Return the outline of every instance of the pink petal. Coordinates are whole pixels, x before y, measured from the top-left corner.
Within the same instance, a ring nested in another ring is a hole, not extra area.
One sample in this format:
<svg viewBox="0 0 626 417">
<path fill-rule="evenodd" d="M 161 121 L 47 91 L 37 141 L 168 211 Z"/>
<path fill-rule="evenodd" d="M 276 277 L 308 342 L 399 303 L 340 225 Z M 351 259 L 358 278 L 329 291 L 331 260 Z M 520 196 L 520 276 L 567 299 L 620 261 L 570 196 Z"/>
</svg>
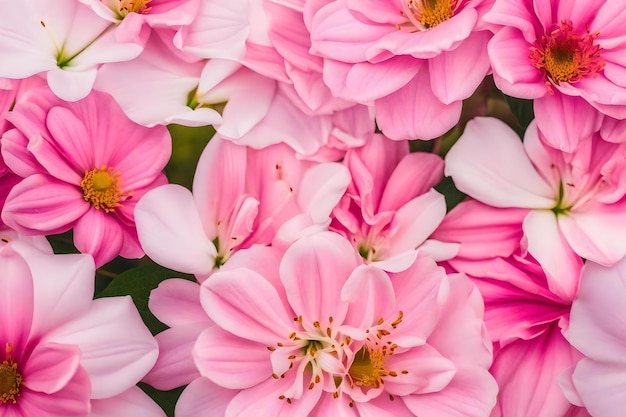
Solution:
<svg viewBox="0 0 626 417">
<path fill-rule="evenodd" d="M 180 326 L 189 324 L 202 323 L 209 325 L 210 321 L 206 315 L 200 304 L 200 286 L 198 283 L 184 279 L 172 278 L 161 282 L 157 288 L 151 291 L 149 299 L 149 307 L 151 312 L 162 322 L 170 327 Z"/>
<path fill-rule="evenodd" d="M 167 391 L 188 384 L 200 375 L 192 357 L 192 351 L 198 337 L 207 327 L 207 324 L 199 323 L 193 323 L 170 328 L 156 335 L 155 338 L 159 346 L 159 357 L 151 370 L 142 380 L 157 389 Z"/>
<path fill-rule="evenodd" d="M 110 213 L 106 213 L 102 210 L 91 207 L 85 214 L 78 219 L 74 227 L 74 243 L 77 249 L 84 253 L 87 253 L 93 256 L 96 266 L 99 267 L 110 261 L 120 254 L 124 242 L 123 225 Z"/>
<path fill-rule="evenodd" d="M 224 416 L 228 405 L 238 392 L 237 390 L 225 389 L 205 378 L 199 377 L 193 381 L 187 386 L 176 403 L 175 414 L 178 417 L 205 417 Z"/>
<path fill-rule="evenodd" d="M 321 223 L 327 221 L 332 210 L 343 195 L 351 180 L 349 171 L 342 165 L 334 163 L 317 164 L 310 169 L 303 175 L 297 197 L 299 205 L 303 211 L 310 214 L 314 223 Z"/>
<path fill-rule="evenodd" d="M 445 174 L 452 177 L 457 188 L 461 191 L 485 203 L 498 207 L 541 208 L 552 208 L 555 204 L 555 190 L 541 178 L 525 153 L 522 143 L 512 129 L 498 119 L 492 118 L 475 118 L 468 123 L 464 132 L 446 156 Z"/>
<path fill-rule="evenodd" d="M 579 273 L 582 261 L 574 252 L 564 236 L 559 226 L 560 218 L 550 211 L 531 211 L 524 221 L 523 228 L 528 244 L 528 252 L 535 258 L 545 271 L 550 290 L 565 300 L 572 300 L 578 291 Z"/>
<path fill-rule="evenodd" d="M 124 417 L 138 416 L 145 417 L 165 417 L 165 412 L 146 394 L 138 387 L 134 386 L 120 394 L 109 398 L 91 401 L 91 410 L 88 417 L 109 417 L 113 416 Z"/>
<path fill-rule="evenodd" d="M 286 310 L 280 297 L 275 288 L 264 277 L 253 271 L 245 268 L 239 268 L 234 270 L 219 271 L 212 275 L 210 279 L 202 284 L 200 297 L 202 305 L 211 319 L 221 327 L 237 336 L 270 346 L 289 337 L 294 328 L 292 319 L 293 313 Z"/>
<path fill-rule="evenodd" d="M 489 57 L 487 55 L 487 42 L 492 35 L 487 31 L 474 32 L 457 48 L 449 51 L 445 51 L 436 57 L 429 60 L 429 69 L 431 85 L 434 94 L 442 103 L 447 104 L 466 99 L 474 93 L 490 69 Z M 470 61 L 472 65 L 466 65 Z"/>
<path fill-rule="evenodd" d="M 36 346 L 23 369 L 25 376 L 24 385 L 34 391 L 41 392 L 47 394 L 53 394 L 64 388 L 75 375 L 79 366 L 81 353 L 79 348 L 75 345 L 68 345 L 53 343 L 41 343 Z"/>
<path fill-rule="evenodd" d="M 7 198 L 2 214 L 3 221 L 9 226 L 25 234 L 42 233 L 52 234 L 61 233 L 71 228 L 72 224 L 90 209 L 90 204 L 85 201 L 81 192 L 77 187 L 57 180 L 48 176 L 37 174 L 26 178 L 13 187 Z"/>
<path fill-rule="evenodd" d="M 189 191 L 180 186 L 171 184 L 159 187 L 145 194 L 135 207 L 135 218 L 138 236 L 143 248 L 150 257 L 160 264 L 179 271 L 196 274 L 205 274 L 211 271 L 214 265 L 214 259 L 217 253 L 214 245 L 204 231 L 194 198 Z"/>
<path fill-rule="evenodd" d="M 580 394 L 586 407 L 592 416 L 620 417 L 622 404 L 626 401 L 626 383 L 624 377 L 626 373 L 626 367 L 623 363 L 619 365 L 612 363 L 597 362 L 584 359 L 576 366 L 573 376 L 574 383 Z"/>
<path fill-rule="evenodd" d="M 192 352 L 195 364 L 201 375 L 226 388 L 233 389 L 243 389 L 252 387 L 268 379 L 272 379 L 273 370 L 269 352 L 266 345 L 237 337 L 213 325 L 200 334 Z"/>
<path fill-rule="evenodd" d="M 330 316 L 339 323 L 343 322 L 347 309 L 347 304 L 341 300 L 341 289 L 359 263 L 354 248 L 346 239 L 337 234 L 330 232 L 322 232 L 296 241 L 286 252 L 280 266 L 280 275 L 290 304 L 295 312 L 303 317 L 305 326 L 311 326 L 314 321 L 320 322 L 322 329 L 330 326 Z"/>
<path fill-rule="evenodd" d="M 6 343 L 13 343 L 16 347 L 25 344 L 30 332 L 34 307 L 34 285 L 29 267 L 25 259 L 12 248 L 14 244 L 10 244 L 0 249 L 0 284 L 0 336 Z"/>
<path fill-rule="evenodd" d="M 380 318 L 388 318 L 395 308 L 395 294 L 389 277 L 384 271 L 372 266 L 361 265 L 354 270 L 341 290 L 341 299 L 349 303 L 349 310 L 343 323 L 361 329 L 372 327 Z"/>
<path fill-rule="evenodd" d="M 447 105 L 439 101 L 434 94 L 430 85 L 430 75 L 426 67 L 422 66 L 417 74 L 405 85 L 390 94 L 376 100 L 375 104 L 377 122 L 380 128 L 387 137 L 397 140 L 402 139 L 431 139 L 442 135 L 455 125 L 460 117 L 462 102 L 458 101 Z M 420 97 L 420 100 L 415 100 L 415 97 Z"/>
<path fill-rule="evenodd" d="M 10 129 L 1 136 L 2 141 L 2 145 L 1 149 L 4 162 L 12 172 L 22 177 L 26 177 L 38 173 L 43 169 L 32 153 L 27 150 L 28 140 L 26 136 L 18 129 Z"/>
<path fill-rule="evenodd" d="M 72 102 L 85 98 L 91 91 L 97 75 L 97 68 L 91 68 L 87 70 L 79 71 L 65 70 L 58 67 L 47 72 L 47 79 L 50 89 L 60 98 L 67 101 Z"/>
<path fill-rule="evenodd" d="M 91 397 L 96 399 L 108 397 L 119 394 L 138 382 L 153 367 L 158 355 L 158 345 L 142 321 L 130 296 L 94 300 L 88 313 L 76 318 L 76 320 L 56 329 L 50 336 L 51 341 L 78 345 L 82 353 L 81 364 L 91 378 L 92 390 Z"/>
</svg>

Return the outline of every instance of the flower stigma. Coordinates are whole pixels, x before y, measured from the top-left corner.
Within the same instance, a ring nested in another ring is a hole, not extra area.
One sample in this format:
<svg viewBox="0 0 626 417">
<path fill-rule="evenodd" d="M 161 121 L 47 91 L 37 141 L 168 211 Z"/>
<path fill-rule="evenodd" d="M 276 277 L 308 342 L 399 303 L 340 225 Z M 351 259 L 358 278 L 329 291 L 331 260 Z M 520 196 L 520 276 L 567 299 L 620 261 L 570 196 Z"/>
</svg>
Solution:
<svg viewBox="0 0 626 417">
<path fill-rule="evenodd" d="M 15 404 L 20 392 L 20 386 L 23 381 L 23 376 L 18 371 L 18 365 L 11 359 L 12 345 L 7 342 L 5 350 L 8 356 L 0 365 L 0 404 L 12 403 Z"/>
<path fill-rule="evenodd" d="M 543 36 L 531 46 L 529 57 L 532 62 L 533 66 L 545 73 L 547 89 L 552 93 L 551 83 L 558 86 L 561 82 L 574 83 L 586 77 L 595 76 L 604 68 L 605 64 L 600 55 L 602 48 L 593 41 L 600 33 L 591 33 L 587 30 L 582 36 L 574 31 L 572 22 L 565 20 L 554 26 L 552 31 Z"/>
<path fill-rule="evenodd" d="M 125 196 L 123 191 L 120 186 L 121 181 L 119 172 L 114 172 L 113 168 L 110 167 L 104 166 L 86 172 L 81 183 L 84 199 L 92 204 L 95 208 L 104 210 L 106 213 L 113 212 L 120 202 L 126 199 L 129 195 Z"/>
</svg>

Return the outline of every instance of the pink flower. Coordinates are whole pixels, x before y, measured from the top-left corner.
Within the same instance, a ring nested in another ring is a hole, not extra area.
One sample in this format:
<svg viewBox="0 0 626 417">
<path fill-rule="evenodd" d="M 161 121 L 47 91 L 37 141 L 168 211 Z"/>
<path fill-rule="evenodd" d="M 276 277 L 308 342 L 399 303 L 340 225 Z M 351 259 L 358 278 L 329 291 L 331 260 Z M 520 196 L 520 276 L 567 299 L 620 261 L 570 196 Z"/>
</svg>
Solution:
<svg viewBox="0 0 626 417">
<path fill-rule="evenodd" d="M 387 271 L 397 272 L 409 267 L 416 258 L 418 249 L 426 251 L 440 259 L 447 259 L 457 254 L 454 246 L 446 248 L 428 239 L 446 214 L 445 197 L 431 188 L 443 179 L 443 160 L 436 155 L 427 153 L 409 153 L 408 143 L 404 141 L 392 141 L 381 135 L 375 135 L 365 146 L 348 151 L 344 161 L 351 173 L 352 182 L 333 213 L 333 221 L 329 229 L 344 235 L 367 261 Z"/>
<path fill-rule="evenodd" d="M 19 241 L 14 241 L 0 248 L 0 379 L 0 409 L 3 415 L 19 417 L 43 416 L 60 417 L 81 417 L 102 416 L 97 413 L 91 414 L 92 400 L 95 411 L 108 402 L 111 415 L 132 415 L 132 404 L 118 400 L 142 378 L 155 362 L 158 352 L 156 343 L 142 321 L 129 297 L 105 298 L 93 301 L 93 279 L 95 270 L 92 258 L 84 255 L 53 255 L 42 252 Z M 165 414 L 153 405 L 142 415 L 160 417 Z M 135 391 L 134 397 L 147 404 L 150 400 Z"/>
<path fill-rule="evenodd" d="M 586 356 L 577 365 L 571 376 L 572 391 L 569 399 L 573 402 L 585 406 L 593 417 L 617 417 L 622 415 L 626 394 L 625 386 L 626 376 L 626 320 L 626 306 L 623 301 L 626 296 L 626 260 L 622 260 L 612 267 L 606 267 L 590 262 L 586 263 L 582 274 L 580 291 L 572 306 L 569 336 L 570 342 Z"/>
<path fill-rule="evenodd" d="M 495 403 L 496 385 L 486 369 L 491 364 L 491 349 L 484 332 L 482 299 L 476 289 L 464 275 L 447 276 L 427 255 L 421 254 L 406 272 L 391 276 L 376 267 L 364 265 L 347 240 L 332 232 L 323 232 L 299 240 L 287 249 L 282 259 L 273 248 L 254 247 L 233 257 L 237 262 L 214 274 L 200 286 L 200 303 L 212 322 L 199 336 L 193 347 L 193 356 L 199 374 L 211 381 L 196 378 L 193 393 L 182 397 L 177 408 L 198 409 L 193 406 L 217 395 L 197 388 L 213 390 L 215 385 L 235 392 L 221 415 L 241 415 L 253 413 L 276 416 L 306 415 L 317 416 L 341 415 L 350 416 L 405 416 L 426 415 L 486 417 Z M 173 319 L 177 304 L 172 301 L 167 307 Z"/>
<path fill-rule="evenodd" d="M 135 212 L 139 238 L 146 253 L 159 264 L 183 272 L 195 274 L 201 280 L 228 261 L 233 252 L 258 244 L 288 244 L 303 235 L 326 229 L 330 221 L 330 213 L 350 182 L 349 173 L 342 165 L 334 163 L 318 163 L 298 159 L 288 146 L 280 144 L 257 150 L 235 144 L 218 135 L 213 137 L 201 155 L 194 178 L 193 194 L 181 186 L 171 185 L 160 187 L 146 194 L 137 205 Z"/>
<path fill-rule="evenodd" d="M 442 135 L 459 121 L 461 102 L 472 94 L 490 69 L 486 46 L 491 35 L 482 21 L 482 15 L 492 6 L 493 0 L 428 1 L 424 0 L 403 1 L 399 0 L 331 1 L 306 1 L 304 11 L 305 21 L 311 32 L 311 52 L 324 58 L 323 79 L 335 96 L 365 104 L 375 104 L 377 124 L 385 135 L 393 139 L 429 139 Z"/>
<path fill-rule="evenodd" d="M 621 81 L 626 75 L 621 58 L 626 51 L 622 39 L 625 34 L 626 13 L 620 0 L 581 2 L 564 1 L 548 2 L 540 0 L 499 0 L 485 17 L 487 21 L 502 26 L 489 43 L 489 53 L 497 86 L 505 93 L 517 97 L 533 99 L 539 130 L 554 133 L 546 135 L 550 145 L 569 152 L 575 149 L 579 141 L 592 134 L 599 126 L 601 116 L 596 110 L 619 119 L 626 119 L 626 89 Z"/>
<path fill-rule="evenodd" d="M 478 118 L 469 122 L 464 133 L 446 156 L 445 174 L 452 177 L 458 189 L 491 206 L 530 209 L 523 221 L 524 245 L 546 272 L 550 290 L 564 299 L 574 299 L 578 285 L 578 273 L 571 268 L 579 257 L 606 265 L 614 264 L 626 255 L 626 241 L 622 238 L 626 232 L 626 181 L 626 149 L 624 145 L 605 142 L 596 137 L 581 142 L 576 152 L 571 154 L 561 152 L 543 144 L 540 133 L 533 122 L 527 129 L 523 144 L 512 130 L 497 119 Z"/>
<path fill-rule="evenodd" d="M 0 77 L 19 79 L 42 73 L 46 75 L 48 83 L 53 92 L 65 100 L 74 101 L 85 97 L 90 92 L 97 74 L 98 65 L 105 62 L 117 62 L 131 59 L 140 54 L 148 34 L 134 34 L 125 37 L 116 35 L 113 24 L 97 15 L 87 6 L 75 0 L 60 0 L 53 2 L 46 0 L 25 0 L 18 2 L 1 2 L 0 13 L 3 17 L 0 21 L 0 55 L 7 57 L 0 68 Z"/>
<path fill-rule="evenodd" d="M 72 103 L 62 102 L 48 90 L 39 89 L 29 92 L 6 118 L 16 127 L 4 135 L 2 141 L 3 158 L 11 170 L 25 178 L 9 192 L 2 215 L 3 222 L 23 234 L 56 234 L 74 228 L 74 242 L 79 251 L 93 255 L 98 267 L 120 254 L 125 257 L 141 257 L 143 253 L 136 236 L 133 211 L 136 203 L 146 191 L 167 181 L 161 172 L 170 156 L 171 148 L 169 133 L 161 126 L 149 129 L 129 121 L 114 100 L 107 94 L 95 92 L 83 100 Z"/>
</svg>

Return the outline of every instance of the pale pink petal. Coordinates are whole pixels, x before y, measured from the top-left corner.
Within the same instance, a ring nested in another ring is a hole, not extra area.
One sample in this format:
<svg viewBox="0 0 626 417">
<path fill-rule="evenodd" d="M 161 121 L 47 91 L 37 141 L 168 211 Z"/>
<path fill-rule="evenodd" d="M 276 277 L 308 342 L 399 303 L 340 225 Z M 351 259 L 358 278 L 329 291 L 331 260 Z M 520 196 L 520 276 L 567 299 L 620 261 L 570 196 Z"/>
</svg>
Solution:
<svg viewBox="0 0 626 417">
<path fill-rule="evenodd" d="M 0 276 L 4 277 L 0 281 L 0 337 L 7 341 L 12 340 L 16 347 L 25 343 L 29 335 L 33 314 L 34 297 L 33 293 L 34 289 L 31 272 L 24 258 L 13 249 L 12 244 L 0 248 Z"/>
<path fill-rule="evenodd" d="M 199 323 L 178 326 L 168 329 L 156 335 L 155 338 L 159 346 L 159 357 L 150 372 L 141 380 L 160 390 L 170 390 L 188 384 L 200 375 L 192 357 L 192 351 L 198 337 L 207 327 L 207 324 Z"/>
<path fill-rule="evenodd" d="M 208 328 L 200 334 L 192 352 L 195 364 L 201 375 L 226 388 L 233 389 L 243 389 L 252 387 L 268 379 L 272 379 L 273 372 L 270 357 L 270 352 L 265 345 L 237 337 L 215 326 Z"/>
<path fill-rule="evenodd" d="M 331 212 L 340 199 L 343 195 L 351 180 L 350 172 L 342 165 L 335 163 L 325 163 L 316 165 L 304 173 L 298 191 L 297 197 L 298 203 L 302 210 L 310 215 L 314 223 L 321 223 L 327 220 Z"/>
<path fill-rule="evenodd" d="M 2 214 L 2 218 L 5 224 L 25 234 L 44 233 L 50 234 L 61 233 L 71 228 L 72 224 L 90 209 L 90 204 L 85 201 L 81 192 L 77 187 L 54 179 L 48 176 L 36 174 L 25 179 L 13 187 L 7 198 Z M 45 194 L 41 193 L 45 188 Z"/>
<path fill-rule="evenodd" d="M 466 99 L 473 94 L 490 69 L 490 63 L 487 54 L 487 42 L 492 35 L 486 31 L 474 32 L 456 49 L 443 52 L 439 55 L 429 60 L 429 69 L 431 86 L 434 94 L 442 103 L 447 104 Z M 469 61 L 473 65 L 466 65 Z"/>
<path fill-rule="evenodd" d="M 81 365 L 88 372 L 92 385 L 91 397 L 95 399 L 104 398 L 119 394 L 138 382 L 153 367 L 158 355 L 158 345 L 142 321 L 129 295 L 124 297 L 104 298 L 93 301 L 89 312 L 69 323 L 56 329 L 49 337 L 52 342 L 76 344 L 82 352 Z"/>
<path fill-rule="evenodd" d="M 304 318 L 304 325 L 309 325 L 318 320 L 322 328 L 329 327 L 330 316 L 340 324 L 344 318 L 347 310 L 347 303 L 341 302 L 341 289 L 359 263 L 356 252 L 350 243 L 344 238 L 337 234 L 330 232 L 322 232 L 296 241 L 286 252 L 280 266 L 280 275 L 290 304 L 296 313 Z"/>
<path fill-rule="evenodd" d="M 573 250 L 563 234 L 559 226 L 560 220 L 552 211 L 537 210 L 529 213 L 523 224 L 524 233 L 527 240 L 528 252 L 535 258 L 545 271 L 550 290 L 565 300 L 572 300 L 577 293 L 579 280 L 579 273 L 582 260 Z"/>
<path fill-rule="evenodd" d="M 468 123 L 463 134 L 446 156 L 445 174 L 452 177 L 457 188 L 482 202 L 498 207 L 541 208 L 551 208 L 555 206 L 556 200 L 555 190 L 539 175 L 526 154 L 522 143 L 513 130 L 496 118 L 475 118 Z"/>
<path fill-rule="evenodd" d="M 606 363 L 583 359 L 577 365 L 573 375 L 573 381 L 586 407 L 593 416 L 619 417 L 622 411 L 621 408 L 626 400 L 626 383 L 624 376 L 626 373 L 626 366 L 622 363 L 618 364 L 612 363 Z"/>
<path fill-rule="evenodd" d="M 47 72 L 47 79 L 50 89 L 60 98 L 67 101 L 72 102 L 85 98 L 91 90 L 95 81 L 97 74 L 97 69 L 95 68 L 88 70 L 79 71 L 65 70 L 58 67 Z"/>
<path fill-rule="evenodd" d="M 207 417 L 224 416 L 228 405 L 238 392 L 237 390 L 225 389 L 205 378 L 199 377 L 190 383 L 182 393 L 176 404 L 175 413 L 176 417 Z"/>
<path fill-rule="evenodd" d="M 122 393 L 110 398 L 91 401 L 91 410 L 88 417 L 109 417 L 113 416 L 120 417 L 165 417 L 165 412 L 146 394 L 139 387 L 133 386 Z"/>
<path fill-rule="evenodd" d="M 205 274 L 212 270 L 217 252 L 214 245 L 204 232 L 201 220 L 193 196 L 189 191 L 178 185 L 166 185 L 152 190 L 144 195 L 135 208 L 135 218 L 138 236 L 143 248 L 150 257 L 158 263 L 173 269 L 183 272 L 198 274 Z"/>
<path fill-rule="evenodd" d="M 583 207 L 579 210 L 574 210 L 567 215 L 557 217 L 559 227 L 568 243 L 580 257 L 608 266 L 613 265 L 626 255 L 626 243 L 623 238 L 626 233 L 626 215 L 624 202 L 614 204 L 595 204 L 590 207 Z"/>
<path fill-rule="evenodd" d="M 354 270 L 341 290 L 341 299 L 349 304 L 349 308 L 344 323 L 360 329 L 368 328 L 374 325 L 381 318 L 387 318 L 394 311 L 395 305 L 395 294 L 389 276 L 382 270 L 372 266 L 361 265 Z"/>
<path fill-rule="evenodd" d="M 79 366 L 81 357 L 80 349 L 75 345 L 69 345 L 43 342 L 37 345 L 31 354 L 23 369 L 23 374 L 27 376 L 24 381 L 25 386 L 34 391 L 41 392 L 47 394 L 53 394 L 64 388 L 75 375 Z"/>
<path fill-rule="evenodd" d="M 548 94 L 534 101 L 534 113 L 536 117 L 537 126 L 549 145 L 564 152 L 573 152 L 580 141 L 588 138 L 601 128 L 602 114 L 583 99 L 559 94 Z"/>
<path fill-rule="evenodd" d="M 171 327 L 196 323 L 203 323 L 209 326 L 210 322 L 200 304 L 200 287 L 198 283 L 184 279 L 172 278 L 161 282 L 155 290 L 151 290 L 148 304 L 151 312 L 162 322 L 168 326 Z"/>
<path fill-rule="evenodd" d="M 384 97 L 377 99 L 375 103 L 377 123 L 384 134 L 391 139 L 432 139 L 445 133 L 457 123 L 460 117 L 462 103 L 459 101 L 446 105 L 442 103 L 434 96 L 430 84 L 430 76 L 426 67 L 422 66 L 418 73 L 407 83 L 399 89 Z M 415 100 L 415 97 L 420 97 L 420 100 Z"/>
<path fill-rule="evenodd" d="M 218 271 L 202 284 L 200 297 L 202 305 L 211 319 L 221 327 L 238 336 L 270 346 L 288 337 L 293 330 L 293 313 L 286 310 L 280 296 L 270 282 L 256 272 L 245 268 L 239 268 L 234 270 Z"/>
</svg>

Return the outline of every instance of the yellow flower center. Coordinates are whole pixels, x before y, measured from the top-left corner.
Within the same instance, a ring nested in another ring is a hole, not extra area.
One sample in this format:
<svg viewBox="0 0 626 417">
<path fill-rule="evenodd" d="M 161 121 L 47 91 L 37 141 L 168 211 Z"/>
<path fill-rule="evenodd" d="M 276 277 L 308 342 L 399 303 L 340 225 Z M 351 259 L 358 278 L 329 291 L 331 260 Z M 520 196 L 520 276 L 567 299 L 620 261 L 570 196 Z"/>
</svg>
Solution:
<svg viewBox="0 0 626 417">
<path fill-rule="evenodd" d="M 422 25 L 426 30 L 436 26 L 452 17 L 457 7 L 458 0 L 408 0 L 406 9 L 414 19 Z"/>
<path fill-rule="evenodd" d="M 151 7 L 146 6 L 153 0 L 119 0 L 119 15 L 122 19 L 129 13 L 148 14 L 151 9 Z"/>
<path fill-rule="evenodd" d="M 23 381 L 22 375 L 18 372 L 17 365 L 11 358 L 10 353 L 12 350 L 12 346 L 7 343 L 6 347 L 6 351 L 10 356 L 0 364 L 0 404 L 5 404 L 9 402 L 15 404 L 19 395 L 20 389 L 19 388 Z"/>
<path fill-rule="evenodd" d="M 354 384 L 361 386 L 365 386 L 374 388 L 378 388 L 382 383 L 382 377 L 390 375 L 384 366 L 384 360 L 385 352 L 378 350 L 370 350 L 364 345 L 356 354 L 349 371 L 349 375 Z"/>
<path fill-rule="evenodd" d="M 574 83 L 588 76 L 594 76 L 602 70 L 605 64 L 600 56 L 601 48 L 593 42 L 599 33 L 592 34 L 587 32 L 582 35 L 574 32 L 572 21 L 563 21 L 558 25 L 554 25 L 553 30 L 536 41 L 530 49 L 529 57 L 534 66 L 545 72 L 547 89 L 552 92 L 550 82 L 558 86 L 562 82 Z"/>
<path fill-rule="evenodd" d="M 115 172 L 111 167 L 102 166 L 101 168 L 97 168 L 86 172 L 81 183 L 84 199 L 89 202 L 97 209 L 102 209 L 108 213 L 113 211 L 124 198 L 124 194 L 120 186 L 121 181 L 119 172 Z"/>
</svg>

